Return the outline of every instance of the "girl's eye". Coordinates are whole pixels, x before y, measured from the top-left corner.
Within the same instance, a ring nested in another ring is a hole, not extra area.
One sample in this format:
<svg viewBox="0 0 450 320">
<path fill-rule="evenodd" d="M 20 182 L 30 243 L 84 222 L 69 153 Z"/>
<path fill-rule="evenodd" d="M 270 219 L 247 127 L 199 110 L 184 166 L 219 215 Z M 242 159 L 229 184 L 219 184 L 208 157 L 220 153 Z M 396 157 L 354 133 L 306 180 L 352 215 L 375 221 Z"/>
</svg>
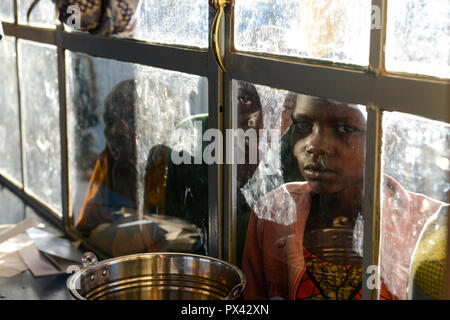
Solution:
<svg viewBox="0 0 450 320">
<path fill-rule="evenodd" d="M 241 97 L 238 97 L 239 102 L 245 104 L 251 104 L 252 101 L 246 97 L 245 97 L 239 96 Z"/>
<path fill-rule="evenodd" d="M 357 131 L 359 130 L 355 127 L 347 125 L 339 125 L 337 129 L 339 133 L 352 133 Z"/>
</svg>

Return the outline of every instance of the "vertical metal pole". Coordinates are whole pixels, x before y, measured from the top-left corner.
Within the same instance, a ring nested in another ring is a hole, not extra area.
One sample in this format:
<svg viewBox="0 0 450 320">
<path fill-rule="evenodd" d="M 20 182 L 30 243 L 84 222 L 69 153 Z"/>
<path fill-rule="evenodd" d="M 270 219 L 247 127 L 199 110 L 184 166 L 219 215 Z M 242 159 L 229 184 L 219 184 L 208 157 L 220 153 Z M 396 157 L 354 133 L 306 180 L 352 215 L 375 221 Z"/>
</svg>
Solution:
<svg viewBox="0 0 450 320">
<path fill-rule="evenodd" d="M 208 166 L 208 188 L 209 236 L 208 241 L 209 255 L 215 257 L 223 259 L 223 220 L 222 177 L 222 164 L 213 164 Z M 222 111 L 223 107 L 222 76 L 219 71 L 212 52 L 213 48 L 209 45 L 207 65 L 208 65 L 208 128 L 216 128 L 222 131 Z M 217 11 L 211 6 L 209 8 L 209 34 L 211 34 L 212 25 Z"/>
<path fill-rule="evenodd" d="M 224 215 L 223 219 L 224 223 L 224 255 L 230 263 L 236 263 L 236 209 L 234 205 L 235 201 L 235 190 L 233 187 L 233 172 L 236 168 L 232 163 L 228 163 L 231 158 L 229 154 L 225 154 L 224 159 L 223 182 L 223 187 Z M 227 72 L 223 76 L 223 103 L 224 101 L 223 110 L 224 131 L 233 128 L 232 88 L 232 80 Z M 231 49 L 232 25 L 231 21 L 232 17 L 232 11 L 228 5 L 225 9 L 225 17 L 222 31 L 222 41 L 224 61 L 226 67 Z M 231 151 L 227 149 L 227 146 L 232 146 L 232 141 L 228 141 L 226 133 L 224 136 L 224 152 Z"/>
<path fill-rule="evenodd" d="M 369 266 L 379 266 L 380 217 L 380 194 L 381 172 L 381 156 L 382 134 L 382 111 L 374 106 L 367 106 L 368 114 L 367 127 L 365 165 L 363 209 L 364 225 L 363 260 L 362 295 L 362 300 L 376 300 L 379 296 L 379 288 L 371 286 L 373 282 L 369 280 L 376 280 L 379 284 L 379 275 L 378 271 L 374 274 L 375 270 L 368 274 Z"/>
<path fill-rule="evenodd" d="M 23 136 L 24 138 L 22 123 L 22 118 L 21 97 L 20 82 L 19 78 L 20 76 L 18 44 L 18 39 L 16 36 L 15 41 L 16 65 L 16 69 L 17 91 L 18 95 L 17 97 L 19 121 L 20 148 L 20 155 L 22 179 L 21 184 L 22 182 L 22 190 L 25 190 L 25 173 L 26 175 L 25 168 L 25 160 L 24 153 Z M 18 0 L 14 0 L 14 17 L 15 25 L 19 24 L 18 23 Z"/>
</svg>

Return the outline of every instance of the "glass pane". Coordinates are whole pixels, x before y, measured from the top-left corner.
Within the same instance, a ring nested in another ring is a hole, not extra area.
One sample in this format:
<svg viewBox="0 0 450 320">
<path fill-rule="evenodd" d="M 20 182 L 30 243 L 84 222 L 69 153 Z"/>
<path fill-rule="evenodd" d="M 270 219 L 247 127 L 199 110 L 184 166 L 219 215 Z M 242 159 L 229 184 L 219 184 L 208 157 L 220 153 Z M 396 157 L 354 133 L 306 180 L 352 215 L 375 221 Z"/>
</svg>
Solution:
<svg viewBox="0 0 450 320">
<path fill-rule="evenodd" d="M 207 81 L 202 77 L 72 53 L 67 53 L 69 161 L 72 208 L 76 229 L 103 253 L 109 256 L 117 256 L 140 252 L 171 251 L 207 253 L 208 207 L 207 165 L 186 164 L 191 158 L 191 150 L 185 152 L 187 161 L 178 162 L 177 151 L 191 143 L 199 124 L 202 131 L 206 128 L 208 116 L 207 97 Z"/>
<path fill-rule="evenodd" d="M 57 54 L 56 47 L 38 44 L 20 39 L 18 43 L 20 89 L 21 99 L 23 142 L 25 182 L 25 190 L 54 209 L 58 213 L 62 213 L 61 192 L 61 161 L 60 138 L 59 105 L 57 62 Z"/>
<path fill-rule="evenodd" d="M 0 185 L 0 202 L 2 205 L 2 224 L 16 224 L 22 221 L 25 217 L 25 206 L 23 201 L 16 195 L 7 188 Z"/>
<path fill-rule="evenodd" d="M 449 157 L 450 125 L 406 114 L 385 112 L 383 118 L 383 147 L 382 160 L 383 178 L 381 188 L 382 195 L 380 261 L 381 280 L 393 298 L 404 299 L 435 299 L 442 295 L 444 268 L 446 261 L 446 223 L 447 213 L 443 203 L 448 202 L 450 183 L 449 179 L 450 165 Z"/>
<path fill-rule="evenodd" d="M 4 175 L 13 180 L 20 185 L 22 184 L 22 176 L 20 138 L 19 113 L 17 83 L 16 58 L 15 39 L 10 37 L 6 37 L 0 41 L 0 59 L 2 62 L 2 66 L 0 69 L 0 101 L 2 101 L 0 108 L 2 114 L 7 116 L 0 117 L 0 174 Z"/>
<path fill-rule="evenodd" d="M 53 0 L 39 0 L 33 7 L 34 0 L 18 0 L 18 20 L 19 24 L 28 24 L 34 26 L 50 28 L 55 28 L 55 19 L 56 18 L 55 11 L 55 4 Z"/>
<path fill-rule="evenodd" d="M 89 30 L 95 33 L 108 34 L 112 32 L 114 36 L 127 37 L 152 43 L 175 45 L 202 48 L 208 48 L 209 7 L 208 0 L 167 0 L 163 1 L 149 0 L 141 0 L 134 17 L 135 17 L 135 24 L 126 25 L 121 21 L 111 21 L 111 19 L 104 21 L 94 30 L 92 22 L 96 19 L 84 19 L 81 15 L 81 30 Z M 114 32 L 108 28 L 103 27 L 107 25 L 117 26 Z M 74 29 L 69 25 L 65 24 L 65 29 L 70 32 Z M 110 6 L 115 5 L 111 1 Z"/>
<path fill-rule="evenodd" d="M 170 0 L 162 1 L 149 0 L 143 1 L 137 15 L 137 22 L 133 34 L 134 38 L 150 42 L 157 43 L 180 45 L 193 47 L 208 48 L 208 19 L 209 11 L 208 0 Z"/>
<path fill-rule="evenodd" d="M 0 3 L 0 21 L 9 22 L 14 22 L 14 0 L 2 0 Z"/>
<path fill-rule="evenodd" d="M 387 32 L 386 47 L 386 69 L 390 71 L 398 71 L 435 76 L 446 78 L 450 78 L 450 2 L 447 0 L 406 0 L 404 1 L 388 1 L 388 8 Z"/>
<path fill-rule="evenodd" d="M 242 266 L 247 282 L 243 298 L 252 299 L 282 298 L 287 299 L 361 299 L 363 220 L 361 214 L 361 205 L 363 194 L 366 112 L 366 107 L 259 86 L 239 81 L 233 81 L 233 93 L 234 129 L 245 134 L 235 134 L 234 141 L 233 173 L 234 207 L 237 224 L 237 263 Z"/>
<path fill-rule="evenodd" d="M 235 9 L 234 39 L 236 50 L 251 52 L 330 60 L 367 66 L 369 57 L 371 18 L 371 0 L 366 0 L 236 0 Z M 376 15 L 377 10 L 373 10 Z"/>
</svg>

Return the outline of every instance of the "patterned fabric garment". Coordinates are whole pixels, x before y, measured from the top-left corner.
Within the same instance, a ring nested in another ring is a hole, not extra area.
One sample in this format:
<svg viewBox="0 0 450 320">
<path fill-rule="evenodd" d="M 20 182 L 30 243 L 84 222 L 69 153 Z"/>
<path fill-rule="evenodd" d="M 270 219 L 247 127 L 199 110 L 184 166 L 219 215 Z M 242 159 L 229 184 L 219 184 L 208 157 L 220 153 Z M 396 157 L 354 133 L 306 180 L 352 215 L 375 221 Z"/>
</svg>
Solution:
<svg viewBox="0 0 450 320">
<path fill-rule="evenodd" d="M 306 266 L 306 271 L 300 283 L 297 293 L 297 299 L 318 300 L 330 299 L 335 300 L 344 300 L 361 299 L 362 264 L 350 265 L 343 265 L 325 262 L 305 249 L 304 254 Z"/>
<path fill-rule="evenodd" d="M 305 249 L 304 250 L 305 263 L 307 269 L 300 282 L 297 292 L 296 299 L 301 300 L 362 300 L 362 291 L 361 287 L 362 279 L 362 264 L 350 265 L 342 265 L 325 262 Z M 381 281 L 381 287 L 379 300 L 392 300 L 393 298 L 386 289 L 385 285 Z"/>
</svg>

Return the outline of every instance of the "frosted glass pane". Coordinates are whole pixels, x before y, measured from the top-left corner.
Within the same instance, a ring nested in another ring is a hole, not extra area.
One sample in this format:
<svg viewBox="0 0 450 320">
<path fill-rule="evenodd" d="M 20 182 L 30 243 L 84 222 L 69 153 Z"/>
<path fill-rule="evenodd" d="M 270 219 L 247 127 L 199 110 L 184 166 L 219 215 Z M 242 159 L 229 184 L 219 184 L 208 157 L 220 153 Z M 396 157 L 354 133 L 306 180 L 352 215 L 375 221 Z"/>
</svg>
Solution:
<svg viewBox="0 0 450 320">
<path fill-rule="evenodd" d="M 146 0 L 141 2 L 141 7 L 137 16 L 137 23 L 133 33 L 134 38 L 150 42 L 157 43 L 170 44 L 204 48 L 208 47 L 208 19 L 209 11 L 208 0 L 167 0 L 163 1 L 153 0 Z"/>
<path fill-rule="evenodd" d="M 241 265 L 247 281 L 243 299 L 270 299 L 276 297 L 286 299 L 321 299 L 342 300 L 361 299 L 362 267 L 363 219 L 361 213 L 363 194 L 365 141 L 366 137 L 366 107 L 271 88 L 233 80 L 233 128 L 243 130 L 249 133 L 245 146 L 237 141 L 233 149 L 237 155 L 240 150 L 245 152 L 245 162 L 233 162 L 233 208 L 236 215 L 236 226 L 237 265 Z M 251 160 L 251 153 L 254 148 L 260 152 L 256 162 Z M 251 129 L 259 133 L 253 134 L 258 138 L 252 142 Z M 290 287 L 295 278 L 296 287 Z M 278 277 L 286 272 L 286 277 Z"/>
<path fill-rule="evenodd" d="M 413 262 L 415 258 L 415 249 L 426 226 L 433 220 L 443 218 L 445 214 L 441 207 L 448 199 L 450 187 L 449 175 L 450 171 L 450 125 L 445 123 L 430 120 L 406 114 L 385 112 L 383 116 L 382 182 L 381 189 L 381 235 L 380 252 L 381 280 L 394 297 L 406 300 L 412 293 L 417 299 L 417 287 L 414 295 L 412 286 L 410 268 L 417 267 Z M 442 281 L 443 271 L 442 266 L 445 261 L 442 256 L 434 256 L 430 250 L 428 257 L 423 255 L 419 260 L 427 259 L 429 263 L 435 266 L 433 276 L 440 280 L 429 280 L 429 285 L 418 289 L 429 295 L 428 299 L 432 297 L 430 289 L 433 283 L 439 286 L 443 285 Z M 445 254 L 444 245 L 440 254 Z M 428 275 L 421 273 L 422 279 Z"/>
<path fill-rule="evenodd" d="M 0 2 L 0 23 L 1 21 L 8 22 L 14 22 L 14 0 L 3 0 L 1 1 Z"/>
<path fill-rule="evenodd" d="M 17 83 L 16 60 L 15 39 L 10 37 L 6 37 L 0 41 L 0 59 L 2 62 L 2 66 L 0 69 L 0 113 L 7 116 L 0 117 L 0 173 L 14 180 L 20 185 L 22 184 L 22 172 L 21 161 L 20 138 L 19 113 Z"/>
<path fill-rule="evenodd" d="M 386 69 L 390 71 L 401 71 L 411 73 L 428 75 L 446 78 L 450 78 L 450 2 L 447 0 L 407 0 L 403 1 L 388 1 L 388 8 L 387 32 L 386 47 Z"/>
<path fill-rule="evenodd" d="M 31 12 L 29 21 L 27 21 L 27 12 L 34 0 L 18 0 L 18 20 L 19 24 L 29 24 L 35 26 L 50 28 L 55 28 L 55 14 L 56 14 L 54 1 L 50 0 L 40 0 Z"/>
<path fill-rule="evenodd" d="M 55 46 L 47 46 L 27 41 L 19 40 L 19 72 L 21 99 L 25 180 L 25 191 L 34 195 L 58 212 L 62 212 L 61 193 L 61 163 L 59 109 L 58 79 L 57 66 L 57 52 Z"/>
<path fill-rule="evenodd" d="M 371 0 L 236 0 L 235 7 L 235 23 L 234 28 L 236 49 L 242 51 L 321 59 L 363 65 L 368 65 L 370 34 L 370 29 L 372 24 Z"/>
<path fill-rule="evenodd" d="M 89 241 L 106 254 L 111 256 L 146 251 L 159 251 L 163 250 L 186 251 L 199 250 L 196 235 L 193 243 L 182 234 L 178 237 L 176 232 L 157 245 L 145 237 L 149 225 L 157 240 L 161 230 L 171 226 L 177 230 L 181 224 L 174 225 L 172 220 L 161 220 L 157 224 L 153 218 L 165 214 L 166 219 L 175 215 L 183 221 L 181 225 L 187 226 L 188 233 L 199 228 L 207 230 L 208 197 L 207 168 L 201 166 L 201 176 L 206 178 L 206 184 L 198 186 L 206 197 L 206 202 L 198 202 L 206 210 L 196 213 L 202 218 L 206 212 L 206 224 L 201 225 L 181 211 L 170 210 L 178 201 L 166 201 L 166 197 L 175 199 L 186 194 L 175 192 L 169 185 L 183 186 L 186 182 L 182 177 L 168 172 L 169 151 L 174 145 L 173 135 L 176 127 L 182 122 L 190 124 L 191 117 L 196 115 L 207 120 L 207 79 L 197 76 L 68 52 L 66 60 L 68 119 L 69 167 L 72 210 L 76 229 L 87 237 Z M 178 166 L 177 171 L 193 176 L 189 166 Z M 138 240 L 142 236 L 146 244 L 145 248 L 132 241 L 134 235 Z M 142 228 L 135 224 L 120 226 L 128 221 L 142 224 Z"/>
<path fill-rule="evenodd" d="M 17 195 L 13 193 L 7 188 L 3 186 L 0 186 L 0 202 L 2 205 L 2 224 L 15 224 L 21 222 L 25 217 L 25 205 L 22 199 L 20 199 Z"/>
</svg>

